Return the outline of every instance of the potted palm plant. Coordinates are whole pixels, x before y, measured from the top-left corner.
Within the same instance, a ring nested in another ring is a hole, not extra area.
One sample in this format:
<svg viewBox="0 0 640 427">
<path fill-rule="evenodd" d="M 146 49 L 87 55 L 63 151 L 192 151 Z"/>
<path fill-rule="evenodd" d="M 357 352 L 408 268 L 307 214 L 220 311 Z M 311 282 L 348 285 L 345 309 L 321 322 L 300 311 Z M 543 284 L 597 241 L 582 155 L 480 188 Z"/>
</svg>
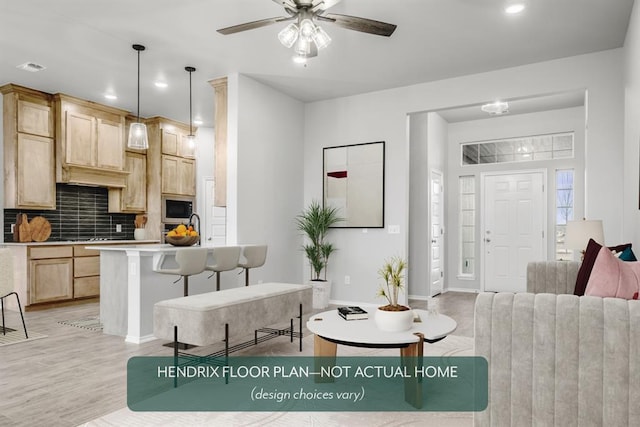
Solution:
<svg viewBox="0 0 640 427">
<path fill-rule="evenodd" d="M 328 305 L 328 301 L 330 293 L 331 283 L 326 277 L 326 271 L 330 255 L 336 250 L 335 246 L 326 240 L 329 229 L 338 222 L 342 220 L 338 214 L 338 209 L 334 207 L 322 206 L 318 201 L 312 201 L 309 206 L 300 213 L 296 218 L 297 227 L 306 237 L 306 241 L 303 245 L 303 249 L 311 268 L 311 280 L 314 287 L 314 308 L 324 308 Z"/>
<path fill-rule="evenodd" d="M 386 297 L 388 305 L 378 307 L 375 317 L 376 323 L 379 329 L 387 331 L 403 331 L 411 328 L 413 321 L 413 313 L 409 307 L 399 304 L 398 299 L 400 292 L 404 286 L 404 272 L 407 267 L 407 262 L 402 258 L 397 256 L 386 260 L 378 272 L 380 277 L 384 282 L 378 292 L 378 296 Z"/>
</svg>

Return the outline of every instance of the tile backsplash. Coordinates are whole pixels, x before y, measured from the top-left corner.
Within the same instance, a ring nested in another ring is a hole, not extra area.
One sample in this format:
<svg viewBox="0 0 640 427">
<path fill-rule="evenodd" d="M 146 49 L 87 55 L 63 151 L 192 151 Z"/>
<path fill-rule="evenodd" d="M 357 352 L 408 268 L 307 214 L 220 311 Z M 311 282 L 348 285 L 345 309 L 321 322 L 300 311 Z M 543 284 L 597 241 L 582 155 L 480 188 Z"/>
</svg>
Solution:
<svg viewBox="0 0 640 427">
<path fill-rule="evenodd" d="M 13 242 L 13 235 L 11 231 L 11 224 L 15 224 L 17 214 L 22 213 L 27 214 L 29 220 L 36 216 L 44 216 L 51 224 L 52 231 L 48 241 L 86 240 L 95 239 L 122 240 L 133 240 L 135 214 L 116 214 L 108 212 L 108 190 L 104 188 L 61 184 L 57 184 L 56 191 L 56 210 L 40 210 L 4 209 L 4 242 Z M 122 232 L 116 232 L 116 227 L 120 223 Z"/>
</svg>

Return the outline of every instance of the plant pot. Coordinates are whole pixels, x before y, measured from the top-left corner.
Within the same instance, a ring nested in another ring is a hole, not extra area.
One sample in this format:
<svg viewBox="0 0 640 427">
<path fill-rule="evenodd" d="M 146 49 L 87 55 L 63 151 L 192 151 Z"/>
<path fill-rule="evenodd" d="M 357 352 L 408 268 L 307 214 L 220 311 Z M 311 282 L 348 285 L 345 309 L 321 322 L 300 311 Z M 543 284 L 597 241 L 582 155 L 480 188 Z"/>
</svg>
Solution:
<svg viewBox="0 0 640 427">
<path fill-rule="evenodd" d="M 313 280 L 308 283 L 311 284 L 313 288 L 313 300 L 312 305 L 314 309 L 323 309 L 328 307 L 330 298 L 331 288 L 331 281 L 319 281 Z"/>
<path fill-rule="evenodd" d="M 375 314 L 375 320 L 377 328 L 383 331 L 396 332 L 405 331 L 411 329 L 413 322 L 413 313 L 411 309 L 408 309 L 404 311 L 391 311 L 383 310 L 382 307 L 378 307 Z"/>
</svg>

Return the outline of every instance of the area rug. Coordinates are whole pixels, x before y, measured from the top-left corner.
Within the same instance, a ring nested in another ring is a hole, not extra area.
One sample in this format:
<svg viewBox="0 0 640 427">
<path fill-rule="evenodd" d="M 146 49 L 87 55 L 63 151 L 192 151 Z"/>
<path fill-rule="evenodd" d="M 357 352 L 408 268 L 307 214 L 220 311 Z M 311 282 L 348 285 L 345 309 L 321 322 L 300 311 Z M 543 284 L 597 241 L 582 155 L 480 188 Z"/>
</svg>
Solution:
<svg viewBox="0 0 640 427">
<path fill-rule="evenodd" d="M 298 426 L 314 427 L 365 426 L 369 427 L 384 426 L 423 426 L 428 425 L 446 427 L 473 427 L 473 413 L 469 412 L 135 412 L 126 407 L 84 424 L 87 427 L 117 427 L 167 426 L 171 427 L 194 426 L 263 426 L 279 427 Z M 435 344 L 425 344 L 424 351 L 426 356 L 473 356 L 473 338 L 452 335 Z M 397 355 L 398 349 L 383 350 L 338 346 L 338 355 L 353 356 L 374 356 Z M 283 350 L 291 347 L 275 343 L 268 348 L 261 347 L 260 354 L 277 355 L 285 354 Z M 313 354 L 312 335 L 304 339 L 304 354 Z"/>
<path fill-rule="evenodd" d="M 63 321 L 56 322 L 63 325 L 72 326 L 94 331 L 102 331 L 103 327 L 98 316 L 94 316 L 92 317 L 88 317 L 80 319 Z"/>
<path fill-rule="evenodd" d="M 7 328 L 7 333 L 3 335 L 0 328 L 0 346 L 4 346 L 26 342 L 48 337 L 46 335 L 31 331 L 27 331 L 29 338 L 25 338 L 24 330 L 10 330 Z"/>
</svg>

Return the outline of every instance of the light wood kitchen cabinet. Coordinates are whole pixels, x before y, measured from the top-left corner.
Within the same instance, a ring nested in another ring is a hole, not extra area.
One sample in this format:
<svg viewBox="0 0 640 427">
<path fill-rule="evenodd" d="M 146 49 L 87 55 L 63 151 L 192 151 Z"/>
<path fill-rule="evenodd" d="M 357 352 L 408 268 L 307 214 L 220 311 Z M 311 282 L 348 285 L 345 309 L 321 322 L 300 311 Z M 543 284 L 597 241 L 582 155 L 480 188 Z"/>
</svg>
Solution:
<svg viewBox="0 0 640 427">
<path fill-rule="evenodd" d="M 4 95 L 3 102 L 4 176 L 4 207 L 14 209 L 55 209 L 55 150 L 53 125 L 52 102 L 51 95 L 14 85 L 0 86 L 0 92 Z"/>
<path fill-rule="evenodd" d="M 109 212 L 144 213 L 147 208 L 147 166 L 146 155 L 136 152 L 131 152 L 127 151 L 125 155 L 125 170 L 129 173 L 125 180 L 126 185 L 123 189 L 109 189 Z"/>
<path fill-rule="evenodd" d="M 183 129 L 171 124 L 166 124 L 162 127 L 161 138 L 162 155 L 163 154 L 187 158 L 195 158 L 195 148 L 188 138 L 189 133 L 188 129 Z"/>
<path fill-rule="evenodd" d="M 126 180 L 125 161 L 125 123 L 126 111 L 60 94 L 54 96 L 56 111 L 56 151 L 58 158 L 56 166 L 56 178 L 58 182 L 62 182 L 123 188 Z"/>
<path fill-rule="evenodd" d="M 171 194 L 193 196 L 195 195 L 195 161 L 190 159 L 179 157 L 163 155 L 162 158 L 162 194 Z"/>
<path fill-rule="evenodd" d="M 73 267 L 72 248 L 69 246 L 50 246 L 48 247 L 31 247 L 29 251 L 29 304 L 67 300 L 73 298 Z"/>
<path fill-rule="evenodd" d="M 96 255 L 97 251 L 88 250 L 83 246 L 74 246 L 74 261 L 73 278 L 73 297 L 77 298 L 92 297 L 99 296 L 100 292 L 100 256 Z"/>
</svg>

